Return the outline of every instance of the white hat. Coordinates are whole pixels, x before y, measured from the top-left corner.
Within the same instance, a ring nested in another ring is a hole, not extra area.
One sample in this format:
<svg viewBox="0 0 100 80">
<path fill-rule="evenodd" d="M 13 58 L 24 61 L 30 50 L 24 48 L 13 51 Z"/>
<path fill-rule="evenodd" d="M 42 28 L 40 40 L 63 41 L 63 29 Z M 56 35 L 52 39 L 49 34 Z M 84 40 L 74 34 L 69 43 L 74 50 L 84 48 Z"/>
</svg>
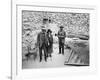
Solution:
<svg viewBox="0 0 100 80">
<path fill-rule="evenodd" d="M 41 26 L 41 29 L 46 29 L 45 26 Z"/>
</svg>

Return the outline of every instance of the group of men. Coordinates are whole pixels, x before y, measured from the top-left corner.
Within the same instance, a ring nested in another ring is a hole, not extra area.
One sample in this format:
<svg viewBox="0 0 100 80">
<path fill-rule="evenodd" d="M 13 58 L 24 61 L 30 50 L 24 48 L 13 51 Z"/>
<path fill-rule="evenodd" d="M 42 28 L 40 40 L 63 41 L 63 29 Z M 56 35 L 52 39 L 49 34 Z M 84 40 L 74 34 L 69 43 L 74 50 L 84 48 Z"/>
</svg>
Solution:
<svg viewBox="0 0 100 80">
<path fill-rule="evenodd" d="M 42 25 L 41 27 L 41 31 L 38 35 L 37 38 L 37 42 L 39 50 L 40 62 L 42 61 L 42 56 L 44 52 L 44 58 L 47 63 L 47 59 L 50 55 L 51 58 L 52 55 L 51 54 L 53 51 L 53 38 L 52 31 L 50 29 L 46 30 L 45 26 Z M 58 37 L 59 47 L 59 54 L 63 54 L 64 56 L 64 45 L 65 41 L 66 33 L 63 29 L 65 27 L 61 26 L 60 25 L 60 29 L 57 34 L 54 35 Z"/>
</svg>

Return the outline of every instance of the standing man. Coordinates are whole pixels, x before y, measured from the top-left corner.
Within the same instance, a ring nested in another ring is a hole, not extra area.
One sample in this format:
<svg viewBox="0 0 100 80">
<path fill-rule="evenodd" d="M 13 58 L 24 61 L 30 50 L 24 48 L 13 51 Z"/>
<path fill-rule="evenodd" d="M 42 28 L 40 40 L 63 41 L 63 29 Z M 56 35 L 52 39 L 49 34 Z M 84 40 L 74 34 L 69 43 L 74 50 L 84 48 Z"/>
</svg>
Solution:
<svg viewBox="0 0 100 80">
<path fill-rule="evenodd" d="M 40 33 L 38 34 L 37 39 L 37 43 L 39 47 L 39 50 L 40 62 L 42 61 L 42 55 L 43 53 L 41 52 L 44 52 L 44 58 L 46 62 L 47 60 L 47 48 L 46 50 L 48 43 L 48 41 L 45 27 L 43 26 L 42 25 L 42 29 Z"/>
<path fill-rule="evenodd" d="M 61 52 L 64 56 L 64 45 L 65 41 L 66 33 L 63 29 L 65 27 L 61 26 L 60 25 L 60 30 L 58 32 L 57 37 L 58 35 L 59 45 L 59 54 L 61 54 Z"/>
</svg>

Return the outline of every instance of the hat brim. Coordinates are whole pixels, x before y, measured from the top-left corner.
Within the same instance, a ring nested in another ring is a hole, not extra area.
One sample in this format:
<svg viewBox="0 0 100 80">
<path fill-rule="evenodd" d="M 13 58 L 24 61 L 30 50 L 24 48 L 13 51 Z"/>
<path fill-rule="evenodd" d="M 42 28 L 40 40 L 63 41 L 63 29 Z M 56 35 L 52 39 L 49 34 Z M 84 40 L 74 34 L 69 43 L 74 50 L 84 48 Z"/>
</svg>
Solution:
<svg viewBox="0 0 100 80">
<path fill-rule="evenodd" d="M 61 27 L 59 28 L 63 28 L 65 27 Z"/>
<path fill-rule="evenodd" d="M 52 31 L 47 31 L 48 34 L 48 32 L 52 33 Z"/>
<path fill-rule="evenodd" d="M 44 30 L 47 28 L 42 28 Z"/>
</svg>

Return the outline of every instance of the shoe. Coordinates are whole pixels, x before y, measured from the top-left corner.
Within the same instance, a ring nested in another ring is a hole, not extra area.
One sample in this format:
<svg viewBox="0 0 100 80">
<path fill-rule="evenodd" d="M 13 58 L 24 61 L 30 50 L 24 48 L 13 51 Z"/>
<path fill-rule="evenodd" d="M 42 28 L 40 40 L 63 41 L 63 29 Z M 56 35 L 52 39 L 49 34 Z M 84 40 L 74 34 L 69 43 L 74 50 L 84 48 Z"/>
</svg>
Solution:
<svg viewBox="0 0 100 80">
<path fill-rule="evenodd" d="M 50 57 L 52 57 L 51 54 Z"/>
<path fill-rule="evenodd" d="M 45 59 L 45 62 L 47 62 L 47 59 Z"/>
<path fill-rule="evenodd" d="M 63 53 L 62 53 L 63 55 L 65 54 Z"/>
<path fill-rule="evenodd" d="M 47 62 L 47 60 L 44 61 Z"/>
<path fill-rule="evenodd" d="M 61 54 L 60 52 L 59 54 Z"/>
<path fill-rule="evenodd" d="M 40 62 L 42 61 L 41 59 Z"/>
</svg>

